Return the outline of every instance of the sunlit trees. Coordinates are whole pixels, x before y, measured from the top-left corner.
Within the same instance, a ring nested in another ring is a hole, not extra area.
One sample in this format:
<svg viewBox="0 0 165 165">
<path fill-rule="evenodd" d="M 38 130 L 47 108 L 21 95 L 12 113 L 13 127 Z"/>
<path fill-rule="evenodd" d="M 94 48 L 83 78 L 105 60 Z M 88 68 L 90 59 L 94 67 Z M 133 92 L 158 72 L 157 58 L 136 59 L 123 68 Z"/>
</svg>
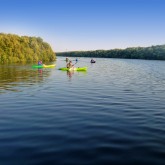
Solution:
<svg viewBox="0 0 165 165">
<path fill-rule="evenodd" d="M 35 62 L 39 60 L 41 60 L 44 62 L 53 61 L 56 59 L 56 55 L 53 51 L 48 43 L 44 42 L 42 38 L 38 37 L 19 36 L 17 35 L 12 34 L 8 34 L 0 33 L 0 63 L 4 63 L 29 62 Z"/>
</svg>

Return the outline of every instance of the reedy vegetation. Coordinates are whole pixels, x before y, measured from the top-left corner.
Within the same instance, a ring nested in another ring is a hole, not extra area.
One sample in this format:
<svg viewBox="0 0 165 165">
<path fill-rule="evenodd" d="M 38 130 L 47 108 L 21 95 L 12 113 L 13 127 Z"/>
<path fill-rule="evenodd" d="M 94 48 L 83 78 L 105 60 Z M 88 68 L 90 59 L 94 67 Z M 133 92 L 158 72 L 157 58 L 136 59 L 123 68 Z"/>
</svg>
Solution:
<svg viewBox="0 0 165 165">
<path fill-rule="evenodd" d="M 19 35 L 0 33 L 0 63 L 11 63 L 30 62 L 38 62 L 36 61 L 41 60 L 44 62 L 48 62 L 53 61 L 56 59 L 56 55 L 53 51 L 49 44 L 43 41 L 43 39 L 39 37 L 17 36 Z"/>
</svg>

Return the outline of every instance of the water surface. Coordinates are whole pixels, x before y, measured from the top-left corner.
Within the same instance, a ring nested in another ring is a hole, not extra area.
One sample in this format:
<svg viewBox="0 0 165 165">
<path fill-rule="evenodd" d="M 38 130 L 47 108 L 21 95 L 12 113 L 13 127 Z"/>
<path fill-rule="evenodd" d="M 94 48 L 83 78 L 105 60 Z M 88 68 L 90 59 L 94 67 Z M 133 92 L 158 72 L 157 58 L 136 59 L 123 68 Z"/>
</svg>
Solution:
<svg viewBox="0 0 165 165">
<path fill-rule="evenodd" d="M 132 60 L 122 59 L 114 59 L 96 58 L 96 64 L 90 64 L 90 58 L 79 58 L 77 64 L 72 57 L 74 65 L 78 67 L 88 66 L 88 72 L 64 72 L 57 69 L 66 65 L 64 57 L 58 57 L 55 68 L 36 69 L 32 69 L 31 64 L 21 65 L 0 65 L 0 149 L 0 165 L 35 164 L 76 164 L 87 164 L 91 165 L 100 164 L 160 164 L 165 165 L 165 80 L 165 61 Z"/>
</svg>

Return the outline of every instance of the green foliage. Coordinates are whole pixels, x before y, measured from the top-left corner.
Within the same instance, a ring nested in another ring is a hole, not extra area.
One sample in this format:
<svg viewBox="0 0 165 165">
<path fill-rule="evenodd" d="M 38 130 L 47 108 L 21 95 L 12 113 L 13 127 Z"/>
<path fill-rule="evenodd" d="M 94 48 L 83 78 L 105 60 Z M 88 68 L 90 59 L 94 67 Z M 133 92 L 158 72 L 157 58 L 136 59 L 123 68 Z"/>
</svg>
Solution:
<svg viewBox="0 0 165 165">
<path fill-rule="evenodd" d="M 54 61 L 56 59 L 56 55 L 53 51 L 48 43 L 44 42 L 43 42 L 42 38 L 38 37 L 34 37 L 22 36 L 21 37 L 17 35 L 0 33 L 0 63 L 9 63 L 28 62 L 35 62 L 39 60 L 41 60 L 44 62 Z"/>
<path fill-rule="evenodd" d="M 156 45 L 158 46 L 144 47 L 135 47 L 124 49 L 120 49 L 104 50 L 86 51 L 81 51 L 65 52 L 61 52 L 55 54 L 58 56 L 75 57 L 89 57 L 96 58 L 94 57 L 111 58 L 120 58 L 135 59 L 139 59 L 156 60 L 165 60 L 165 45 Z"/>
</svg>

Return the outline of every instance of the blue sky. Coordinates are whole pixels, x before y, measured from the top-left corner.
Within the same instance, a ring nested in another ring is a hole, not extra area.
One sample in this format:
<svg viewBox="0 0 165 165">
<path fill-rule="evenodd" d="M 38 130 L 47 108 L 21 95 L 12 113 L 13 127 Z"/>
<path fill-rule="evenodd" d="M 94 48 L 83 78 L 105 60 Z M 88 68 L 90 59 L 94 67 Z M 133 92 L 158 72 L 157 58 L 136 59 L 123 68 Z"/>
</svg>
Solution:
<svg viewBox="0 0 165 165">
<path fill-rule="evenodd" d="M 165 0 L 0 0 L 0 32 L 39 37 L 43 38 L 44 41 L 49 43 L 55 52 L 79 50 L 89 50 L 123 48 L 141 46 L 148 46 L 165 44 Z"/>
</svg>

